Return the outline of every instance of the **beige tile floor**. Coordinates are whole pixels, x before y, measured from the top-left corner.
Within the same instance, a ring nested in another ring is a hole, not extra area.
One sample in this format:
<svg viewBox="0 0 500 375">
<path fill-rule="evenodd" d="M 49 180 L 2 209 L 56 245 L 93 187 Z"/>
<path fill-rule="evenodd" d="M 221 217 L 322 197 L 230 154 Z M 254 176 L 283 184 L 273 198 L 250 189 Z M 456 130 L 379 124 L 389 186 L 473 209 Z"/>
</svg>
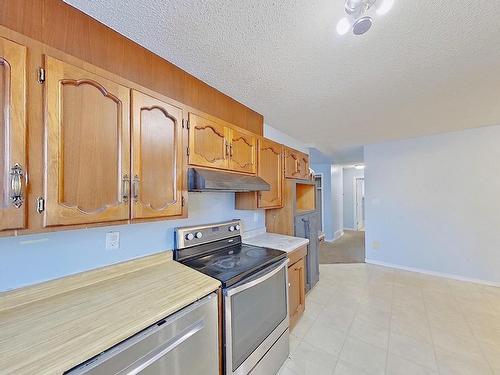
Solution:
<svg viewBox="0 0 500 375">
<path fill-rule="evenodd" d="M 500 375 L 500 288 L 436 277 L 366 264 L 320 265 L 321 280 L 307 297 L 305 314 L 291 333 L 290 355 L 280 371 L 279 375 L 376 375 L 380 374 L 395 375 Z"/>
</svg>

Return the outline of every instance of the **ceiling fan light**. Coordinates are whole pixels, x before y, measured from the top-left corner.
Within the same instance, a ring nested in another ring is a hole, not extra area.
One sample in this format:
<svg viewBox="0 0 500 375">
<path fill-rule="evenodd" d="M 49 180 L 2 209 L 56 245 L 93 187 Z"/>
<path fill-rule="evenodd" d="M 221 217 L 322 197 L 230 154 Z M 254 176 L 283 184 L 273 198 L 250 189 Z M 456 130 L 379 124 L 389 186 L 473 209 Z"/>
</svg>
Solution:
<svg viewBox="0 0 500 375">
<path fill-rule="evenodd" d="M 345 18 L 340 19 L 338 23 L 337 22 L 336 30 L 339 35 L 344 35 L 348 33 L 351 29 L 351 22 L 347 17 L 343 17 Z"/>
<path fill-rule="evenodd" d="M 352 30 L 354 35 L 362 35 L 366 33 L 372 26 L 373 24 L 373 20 L 371 17 L 367 16 L 363 16 L 355 21 L 353 25 Z"/>
<path fill-rule="evenodd" d="M 388 13 L 390 11 L 394 4 L 394 0 L 382 0 L 380 5 L 377 9 L 376 11 L 377 15 L 384 15 Z"/>
</svg>

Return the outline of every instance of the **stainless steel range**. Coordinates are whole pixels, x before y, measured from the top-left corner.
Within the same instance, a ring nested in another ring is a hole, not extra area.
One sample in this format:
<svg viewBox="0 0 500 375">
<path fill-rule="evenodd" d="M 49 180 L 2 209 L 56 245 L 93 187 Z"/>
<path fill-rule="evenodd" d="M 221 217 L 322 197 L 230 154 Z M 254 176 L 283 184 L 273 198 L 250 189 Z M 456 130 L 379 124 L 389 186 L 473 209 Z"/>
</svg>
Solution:
<svg viewBox="0 0 500 375">
<path fill-rule="evenodd" d="M 239 219 L 227 222 L 202 226 L 177 228 L 176 233 L 176 242 L 175 259 L 186 265 L 221 281 L 223 289 L 224 320 L 224 362 L 226 375 L 269 375 L 277 372 L 289 354 L 289 335 L 287 254 L 283 251 L 243 244 L 241 238 L 241 225 Z"/>
</svg>

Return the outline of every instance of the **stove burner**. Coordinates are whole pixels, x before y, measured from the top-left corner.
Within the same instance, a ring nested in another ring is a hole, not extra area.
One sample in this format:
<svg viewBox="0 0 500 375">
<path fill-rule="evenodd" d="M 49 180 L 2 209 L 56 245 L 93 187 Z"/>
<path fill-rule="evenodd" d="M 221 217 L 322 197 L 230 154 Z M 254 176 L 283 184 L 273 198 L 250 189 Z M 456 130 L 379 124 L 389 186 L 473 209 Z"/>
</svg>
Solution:
<svg viewBox="0 0 500 375">
<path fill-rule="evenodd" d="M 264 249 L 249 249 L 245 254 L 250 257 L 255 258 L 261 257 L 262 256 L 266 254 L 266 250 Z"/>
<path fill-rule="evenodd" d="M 214 263 L 215 266 L 220 268 L 223 269 L 230 269 L 234 268 L 240 264 L 240 261 L 235 260 L 233 257 L 227 257 L 219 259 Z"/>
</svg>

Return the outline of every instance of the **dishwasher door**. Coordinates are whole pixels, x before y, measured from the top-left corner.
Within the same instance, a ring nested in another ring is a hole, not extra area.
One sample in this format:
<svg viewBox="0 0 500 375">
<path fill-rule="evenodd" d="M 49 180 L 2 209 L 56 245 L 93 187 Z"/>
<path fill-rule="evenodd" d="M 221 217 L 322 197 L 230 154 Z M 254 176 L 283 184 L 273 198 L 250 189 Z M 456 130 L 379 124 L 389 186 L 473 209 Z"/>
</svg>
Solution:
<svg viewBox="0 0 500 375">
<path fill-rule="evenodd" d="M 137 374 L 146 375 L 199 375 L 219 375 L 218 324 L 218 312 L 217 295 L 214 293 L 200 300 L 126 340 L 66 373 L 72 375 L 133 375 Z"/>
</svg>

